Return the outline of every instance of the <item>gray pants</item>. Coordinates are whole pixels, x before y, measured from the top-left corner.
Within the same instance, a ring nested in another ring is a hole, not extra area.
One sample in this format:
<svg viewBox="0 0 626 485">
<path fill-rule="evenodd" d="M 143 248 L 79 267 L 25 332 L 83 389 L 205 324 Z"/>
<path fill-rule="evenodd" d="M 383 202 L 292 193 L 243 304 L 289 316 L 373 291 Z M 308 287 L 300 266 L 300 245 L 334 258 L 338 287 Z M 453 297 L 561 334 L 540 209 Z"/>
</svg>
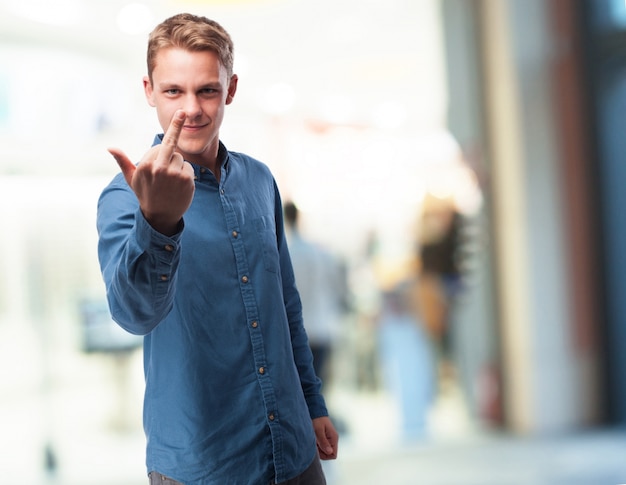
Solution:
<svg viewBox="0 0 626 485">
<path fill-rule="evenodd" d="M 290 480 L 277 484 L 273 480 L 268 485 L 326 485 L 325 477 L 322 468 L 319 456 L 316 454 L 315 458 L 311 465 L 300 475 Z M 153 471 L 149 473 L 149 480 L 150 485 L 184 485 L 179 482 Z"/>
</svg>

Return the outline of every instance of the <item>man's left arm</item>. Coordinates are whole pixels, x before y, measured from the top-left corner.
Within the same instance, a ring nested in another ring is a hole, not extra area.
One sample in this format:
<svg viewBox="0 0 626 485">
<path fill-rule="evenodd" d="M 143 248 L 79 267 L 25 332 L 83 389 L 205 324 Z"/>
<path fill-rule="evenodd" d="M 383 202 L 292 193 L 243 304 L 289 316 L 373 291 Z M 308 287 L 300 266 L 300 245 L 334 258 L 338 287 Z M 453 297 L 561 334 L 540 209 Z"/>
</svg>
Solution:
<svg viewBox="0 0 626 485">
<path fill-rule="evenodd" d="M 315 373 L 312 354 L 303 324 L 301 300 L 295 284 L 295 277 L 287 246 L 282 215 L 282 206 L 277 188 L 275 186 L 276 196 L 276 227 L 284 300 L 290 330 L 292 347 L 295 362 L 300 378 L 301 384 L 313 423 L 320 458 L 324 460 L 337 458 L 338 434 L 329 418 L 324 398 L 321 392 L 321 381 Z"/>
</svg>

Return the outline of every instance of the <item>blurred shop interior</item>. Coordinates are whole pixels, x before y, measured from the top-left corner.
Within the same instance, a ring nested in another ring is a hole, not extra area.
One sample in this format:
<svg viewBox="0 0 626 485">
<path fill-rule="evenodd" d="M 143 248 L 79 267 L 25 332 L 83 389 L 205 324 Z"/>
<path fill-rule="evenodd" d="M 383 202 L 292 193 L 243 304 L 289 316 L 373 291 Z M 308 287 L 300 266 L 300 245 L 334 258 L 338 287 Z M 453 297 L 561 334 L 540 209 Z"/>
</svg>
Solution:
<svg viewBox="0 0 626 485">
<path fill-rule="evenodd" d="M 117 483 L 143 483 L 142 372 L 141 341 L 120 331 L 108 317 L 96 253 L 95 211 L 98 195 L 118 169 L 105 148 L 117 145 L 138 161 L 159 131 L 155 114 L 145 101 L 142 87 L 147 33 L 166 16 L 186 10 L 215 19 L 231 33 L 235 43 L 235 70 L 240 78 L 236 100 L 228 107 L 221 138 L 229 149 L 248 153 L 271 167 L 284 199 L 297 203 L 303 234 L 332 253 L 345 271 L 345 304 L 333 335 L 330 370 L 324 385 L 331 412 L 341 426 L 345 449 L 358 452 L 405 440 L 434 442 L 490 433 L 538 436 L 626 425 L 626 297 L 626 217 L 626 2 L 620 0 L 143 0 L 0 0 L 0 208 L 4 249 L 0 254 L 0 393 L 0 427 L 8 437 L 1 446 L 0 469 L 24 483 L 41 483 L 44 474 L 66 484 L 93 483 L 84 478 L 105 469 Z"/>
</svg>

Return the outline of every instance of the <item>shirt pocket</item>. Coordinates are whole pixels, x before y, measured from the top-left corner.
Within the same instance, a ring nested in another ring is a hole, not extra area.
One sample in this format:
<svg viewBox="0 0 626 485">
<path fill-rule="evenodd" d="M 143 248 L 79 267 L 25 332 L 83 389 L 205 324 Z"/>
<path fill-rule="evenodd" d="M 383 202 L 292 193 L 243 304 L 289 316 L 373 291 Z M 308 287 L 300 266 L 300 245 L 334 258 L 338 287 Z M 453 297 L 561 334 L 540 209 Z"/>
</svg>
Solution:
<svg viewBox="0 0 626 485">
<path fill-rule="evenodd" d="M 279 267 L 279 257 L 277 245 L 277 239 L 274 221 L 274 219 L 268 216 L 263 216 L 254 221 L 255 228 L 262 252 L 265 269 L 271 272 L 278 273 Z"/>
</svg>

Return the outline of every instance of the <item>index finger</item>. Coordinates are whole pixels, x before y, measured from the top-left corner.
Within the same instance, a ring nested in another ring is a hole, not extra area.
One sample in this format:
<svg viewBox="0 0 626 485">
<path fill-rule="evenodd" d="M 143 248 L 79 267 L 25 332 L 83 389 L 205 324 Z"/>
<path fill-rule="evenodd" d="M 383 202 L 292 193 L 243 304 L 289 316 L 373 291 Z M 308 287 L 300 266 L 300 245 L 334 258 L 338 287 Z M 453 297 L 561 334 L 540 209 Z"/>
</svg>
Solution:
<svg viewBox="0 0 626 485">
<path fill-rule="evenodd" d="M 156 160 L 165 163 L 169 163 L 176 148 L 178 141 L 186 116 L 185 112 L 181 110 L 175 111 L 175 113 L 165 134 L 161 143 L 162 147 Z"/>
</svg>

